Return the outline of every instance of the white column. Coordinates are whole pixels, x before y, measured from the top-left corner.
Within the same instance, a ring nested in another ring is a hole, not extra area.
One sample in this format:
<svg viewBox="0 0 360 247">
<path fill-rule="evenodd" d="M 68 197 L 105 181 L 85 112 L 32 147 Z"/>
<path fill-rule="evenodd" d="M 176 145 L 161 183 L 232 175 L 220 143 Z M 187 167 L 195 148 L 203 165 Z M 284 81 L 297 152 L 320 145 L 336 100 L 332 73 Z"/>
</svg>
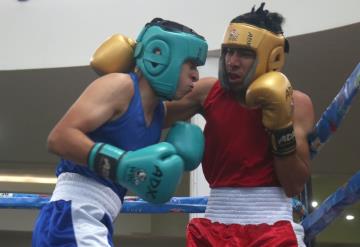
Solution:
<svg viewBox="0 0 360 247">
<path fill-rule="evenodd" d="M 202 166 L 200 165 L 198 168 L 190 173 L 190 196 L 208 196 L 209 194 L 210 189 L 208 184 L 203 174 Z M 199 126 L 204 130 L 205 120 L 201 115 L 197 114 L 191 119 L 191 123 L 195 124 Z M 200 213 L 198 214 L 190 214 L 190 219 L 193 218 L 198 217 L 202 217 L 205 215 Z"/>
</svg>

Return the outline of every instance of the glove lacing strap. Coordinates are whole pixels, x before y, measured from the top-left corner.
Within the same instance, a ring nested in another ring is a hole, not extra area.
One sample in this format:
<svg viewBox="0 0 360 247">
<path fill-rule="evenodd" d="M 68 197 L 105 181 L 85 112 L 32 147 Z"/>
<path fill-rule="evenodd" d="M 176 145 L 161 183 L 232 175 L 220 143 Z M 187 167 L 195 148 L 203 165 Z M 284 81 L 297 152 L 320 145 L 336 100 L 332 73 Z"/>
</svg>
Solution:
<svg viewBox="0 0 360 247">
<path fill-rule="evenodd" d="M 119 156 L 117 157 L 111 156 L 107 154 L 102 152 L 106 148 L 106 144 L 102 143 L 96 143 L 89 153 L 88 158 L 88 162 L 90 169 L 94 171 L 97 174 L 104 178 L 109 179 L 113 181 L 117 181 L 116 175 L 117 167 L 121 160 L 127 152 L 125 151 Z"/>
<path fill-rule="evenodd" d="M 270 131 L 271 137 L 271 141 L 272 153 L 277 156 L 286 156 L 292 154 L 296 151 L 296 140 L 293 127 L 291 124 L 289 127 L 277 130 L 272 130 Z"/>
</svg>

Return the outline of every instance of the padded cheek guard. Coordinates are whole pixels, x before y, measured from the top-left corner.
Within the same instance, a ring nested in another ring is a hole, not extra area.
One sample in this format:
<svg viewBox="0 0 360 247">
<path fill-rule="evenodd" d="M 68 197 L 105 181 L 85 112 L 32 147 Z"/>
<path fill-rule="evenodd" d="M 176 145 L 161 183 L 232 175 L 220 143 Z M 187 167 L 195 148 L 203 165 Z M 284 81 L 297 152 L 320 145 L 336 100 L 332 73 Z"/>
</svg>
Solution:
<svg viewBox="0 0 360 247">
<path fill-rule="evenodd" d="M 206 60 L 208 47 L 206 41 L 200 36 L 185 32 L 164 29 L 160 26 L 155 25 L 145 26 L 145 27 L 137 39 L 137 44 L 134 56 L 136 60 L 136 64 L 140 69 L 158 96 L 164 99 L 171 100 L 175 95 L 183 63 L 189 60 L 194 61 L 197 66 L 205 65 L 204 64 Z"/>
</svg>

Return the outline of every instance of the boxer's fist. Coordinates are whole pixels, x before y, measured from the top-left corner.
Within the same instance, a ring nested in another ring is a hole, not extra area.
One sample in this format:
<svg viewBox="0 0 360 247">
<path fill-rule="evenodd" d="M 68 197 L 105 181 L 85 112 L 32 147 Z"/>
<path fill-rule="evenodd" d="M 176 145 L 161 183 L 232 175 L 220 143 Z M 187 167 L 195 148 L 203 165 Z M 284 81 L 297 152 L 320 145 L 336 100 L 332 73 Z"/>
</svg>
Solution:
<svg viewBox="0 0 360 247">
<path fill-rule="evenodd" d="M 103 43 L 98 47 L 94 54 L 91 58 L 90 66 L 100 75 L 117 72 L 126 73 L 132 70 L 135 64 L 135 60 L 133 59 L 134 51 L 136 45 L 135 41 L 123 35 L 119 34 L 115 34 L 109 38 Z"/>
<path fill-rule="evenodd" d="M 249 87 L 246 93 L 246 105 L 250 107 L 262 107 L 262 119 L 263 125 L 271 132 L 271 138 L 272 150 L 275 155 L 282 156 L 293 153 L 296 149 L 296 143 L 292 121 L 293 113 L 293 100 L 292 95 L 293 91 L 290 83 L 286 76 L 279 72 L 269 72 L 256 79 Z"/>
<path fill-rule="evenodd" d="M 176 149 L 177 153 L 184 161 L 184 165 L 185 171 L 190 171 L 196 169 L 199 165 L 202 160 L 204 149 L 204 138 L 201 128 L 193 124 L 188 123 L 179 121 L 174 124 L 169 131 L 165 141 L 173 144 Z"/>
<path fill-rule="evenodd" d="M 170 143 L 162 142 L 136 150 L 127 152 L 111 145 L 100 143 L 96 143 L 91 150 L 89 156 L 89 168 L 101 176 L 112 180 L 120 184 L 130 190 L 143 199 L 152 203 L 163 203 L 168 201 L 174 194 L 181 180 L 183 172 L 184 166 L 183 160 L 177 155 L 175 147 Z"/>
</svg>

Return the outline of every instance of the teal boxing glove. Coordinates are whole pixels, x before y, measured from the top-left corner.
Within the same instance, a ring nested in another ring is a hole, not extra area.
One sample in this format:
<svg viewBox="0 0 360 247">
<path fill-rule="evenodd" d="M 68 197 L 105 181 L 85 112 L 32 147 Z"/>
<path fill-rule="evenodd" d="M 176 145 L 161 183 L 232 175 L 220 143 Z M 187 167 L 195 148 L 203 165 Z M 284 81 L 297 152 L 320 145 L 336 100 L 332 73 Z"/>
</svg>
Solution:
<svg viewBox="0 0 360 247">
<path fill-rule="evenodd" d="M 174 124 L 169 131 L 165 141 L 170 143 L 174 145 L 176 149 L 177 153 L 184 161 L 184 167 L 185 171 L 190 171 L 195 169 L 198 167 L 202 160 L 204 149 L 204 143 L 205 143 L 203 134 L 201 129 L 196 125 L 185 122 L 178 121 Z"/>
<path fill-rule="evenodd" d="M 158 204 L 169 201 L 175 192 L 181 180 L 184 167 L 184 161 L 176 154 L 176 150 L 174 146 L 168 143 L 163 142 L 137 150 L 127 152 L 108 144 L 96 143 L 90 151 L 88 160 L 89 168 L 101 176 L 112 180 L 132 191 L 141 198 L 149 202 Z"/>
</svg>

